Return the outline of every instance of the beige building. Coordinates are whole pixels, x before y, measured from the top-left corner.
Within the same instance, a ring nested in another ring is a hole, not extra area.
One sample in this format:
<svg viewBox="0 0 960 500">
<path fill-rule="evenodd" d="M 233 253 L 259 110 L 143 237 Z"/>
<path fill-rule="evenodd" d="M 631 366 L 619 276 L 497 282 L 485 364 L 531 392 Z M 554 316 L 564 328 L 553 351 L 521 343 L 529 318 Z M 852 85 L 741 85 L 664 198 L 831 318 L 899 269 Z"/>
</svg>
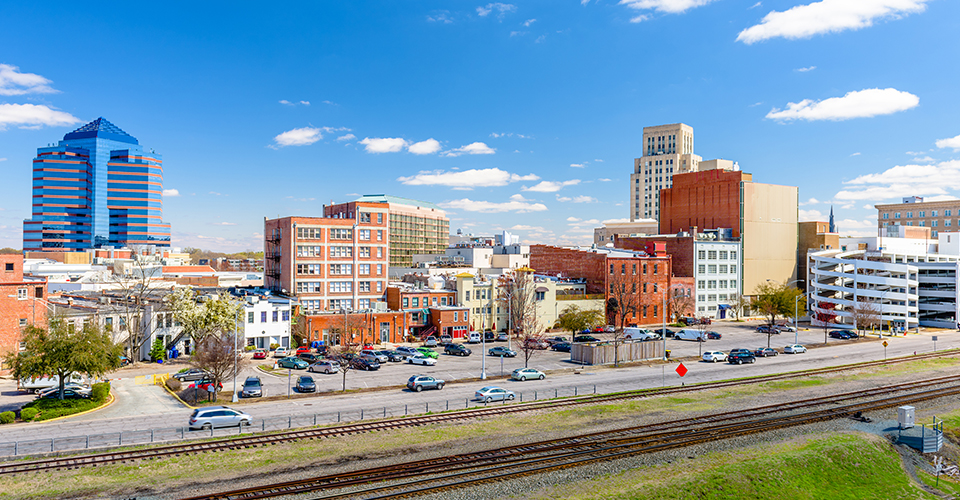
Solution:
<svg viewBox="0 0 960 500">
<path fill-rule="evenodd" d="M 389 248 L 390 252 L 389 263 L 390 267 L 413 267 L 413 255 L 422 254 L 443 254 L 448 245 L 450 235 L 449 222 L 444 210 L 432 203 L 382 194 L 365 195 L 354 201 L 368 203 L 380 203 L 385 205 L 389 213 Z"/>
<path fill-rule="evenodd" d="M 875 205 L 878 211 L 878 228 L 893 226 L 924 227 L 929 228 L 931 237 L 936 238 L 940 232 L 954 232 L 960 228 L 960 200 L 955 200 L 924 202 L 922 197 L 904 197 L 901 204 L 891 204 Z"/>
<path fill-rule="evenodd" d="M 648 127 L 643 128 L 643 156 L 635 159 L 633 173 L 630 178 L 630 220 L 659 219 L 659 190 L 672 187 L 673 174 L 698 171 L 701 157 L 694 154 L 694 136 L 692 127 L 681 123 Z"/>
<path fill-rule="evenodd" d="M 800 258 L 798 264 L 798 279 L 801 280 L 798 284 L 799 289 L 806 291 L 807 287 L 807 264 L 808 260 L 807 255 L 812 252 L 818 252 L 824 250 L 835 250 L 840 248 L 839 237 L 838 233 L 830 230 L 830 223 L 822 221 L 810 221 L 806 222 L 799 222 L 799 248 Z"/>
<path fill-rule="evenodd" d="M 633 221 L 625 219 L 613 219 L 604 221 L 602 226 L 594 229 L 594 238 L 593 243 L 598 246 L 602 246 L 614 243 L 615 237 L 633 237 L 654 234 L 658 234 L 658 221 L 654 219 L 638 219 Z"/>
</svg>

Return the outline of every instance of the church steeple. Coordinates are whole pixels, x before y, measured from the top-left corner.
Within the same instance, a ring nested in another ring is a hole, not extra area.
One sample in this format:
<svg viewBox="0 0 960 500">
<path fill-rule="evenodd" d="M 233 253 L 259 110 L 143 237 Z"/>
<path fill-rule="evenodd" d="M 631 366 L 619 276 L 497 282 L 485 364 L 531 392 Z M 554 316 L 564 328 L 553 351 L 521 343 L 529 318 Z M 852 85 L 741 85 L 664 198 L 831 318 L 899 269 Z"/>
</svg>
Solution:
<svg viewBox="0 0 960 500">
<path fill-rule="evenodd" d="M 835 233 L 837 232 L 835 224 L 833 209 L 833 207 L 831 206 L 829 218 L 829 232 L 831 233 Z"/>
</svg>

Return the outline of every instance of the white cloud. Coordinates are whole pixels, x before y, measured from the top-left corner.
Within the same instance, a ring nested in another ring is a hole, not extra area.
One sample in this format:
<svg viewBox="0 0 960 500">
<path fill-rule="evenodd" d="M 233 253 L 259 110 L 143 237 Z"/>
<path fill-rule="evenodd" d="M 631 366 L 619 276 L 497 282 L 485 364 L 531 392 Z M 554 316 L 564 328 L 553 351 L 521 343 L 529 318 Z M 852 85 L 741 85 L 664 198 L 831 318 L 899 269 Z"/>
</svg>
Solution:
<svg viewBox="0 0 960 500">
<path fill-rule="evenodd" d="M 930 196 L 924 197 L 924 202 L 947 201 L 953 201 L 959 199 L 955 196 L 949 195 L 938 195 L 936 196 Z"/>
<path fill-rule="evenodd" d="M 365 150 L 369 153 L 389 153 L 400 152 L 408 145 L 407 141 L 401 138 L 365 138 L 359 142 L 365 146 Z"/>
<path fill-rule="evenodd" d="M 890 200 L 912 195 L 923 196 L 934 195 L 946 195 L 950 192 L 960 190 L 960 160 L 953 160 L 934 164 L 920 165 L 912 164 L 892 167 L 882 172 L 862 175 L 844 183 L 849 187 L 837 193 L 834 199 L 849 202 L 865 200 Z"/>
<path fill-rule="evenodd" d="M 0 162 L 7 161 L 7 158 L 0 158 Z"/>
<path fill-rule="evenodd" d="M 820 211 L 816 210 L 806 210 L 800 209 L 798 212 L 798 219 L 800 222 L 819 221 L 823 221 L 827 219 Z"/>
<path fill-rule="evenodd" d="M 497 2 L 499 3 L 490 3 L 485 6 L 477 7 L 476 10 L 480 17 L 485 17 L 494 11 L 498 11 L 497 18 L 502 19 L 506 13 L 516 11 L 517 7 L 511 4 L 506 4 Z"/>
<path fill-rule="evenodd" d="M 441 148 L 440 143 L 436 140 L 432 138 L 423 141 L 415 143 L 408 146 L 408 152 L 418 155 L 432 154 L 438 152 Z"/>
<path fill-rule="evenodd" d="M 535 39 L 535 43 L 541 43 L 545 40 L 546 36 L 547 35 L 541 35 Z"/>
<path fill-rule="evenodd" d="M 0 64 L 0 95 L 15 95 L 56 93 L 59 92 L 48 85 L 52 83 L 49 79 L 33 73 L 21 73 L 16 65 Z"/>
<path fill-rule="evenodd" d="M 65 126 L 80 123 L 81 120 L 68 113 L 56 110 L 44 105 L 22 104 L 0 104 L 0 130 L 4 130 L 9 125 L 17 126 L 21 128 L 39 128 L 43 126 Z"/>
<path fill-rule="evenodd" d="M 510 34 L 511 37 L 518 36 L 523 36 L 529 33 L 525 31 L 511 31 Z"/>
<path fill-rule="evenodd" d="M 960 135 L 950 138 L 943 139 L 937 140 L 935 144 L 939 148 L 952 148 L 955 150 L 960 150 Z"/>
<path fill-rule="evenodd" d="M 918 162 L 927 163 L 935 161 L 935 159 L 929 156 L 924 156 L 922 157 L 918 157 L 913 159 L 913 161 Z"/>
<path fill-rule="evenodd" d="M 510 230 L 525 231 L 535 231 L 542 232 L 547 230 L 540 226 L 533 226 L 521 224 L 517 224 L 509 228 Z"/>
<path fill-rule="evenodd" d="M 799 5 L 782 12 L 772 11 L 763 18 L 761 22 L 740 32 L 736 40 L 748 44 L 779 37 L 793 40 L 812 37 L 819 34 L 836 33 L 848 30 L 854 30 L 872 26 L 875 20 L 886 19 L 898 19 L 907 14 L 923 11 L 928 0 L 823 0 L 806 5 Z"/>
<path fill-rule="evenodd" d="M 581 219 L 574 217 L 571 216 L 567 218 L 566 221 L 571 222 L 580 222 L 581 220 Z"/>
<path fill-rule="evenodd" d="M 449 16 L 449 11 L 440 11 L 436 14 L 431 16 L 429 14 L 426 19 L 430 22 L 438 22 L 446 24 L 450 24 L 453 23 L 453 18 Z"/>
<path fill-rule="evenodd" d="M 523 176 L 495 168 L 473 169 L 458 172 L 432 171 L 420 171 L 417 175 L 406 177 L 400 177 L 396 180 L 406 185 L 438 185 L 463 188 L 503 186 L 513 182 L 539 180 L 538 176 L 531 174 Z"/>
<path fill-rule="evenodd" d="M 292 146 L 299 146 L 310 145 L 322 139 L 322 130 L 318 128 L 308 127 L 303 127 L 290 130 L 277 135 L 274 140 L 277 145 L 281 147 Z"/>
<path fill-rule="evenodd" d="M 594 162 L 603 163 L 603 160 L 601 159 L 595 159 Z"/>
<path fill-rule="evenodd" d="M 871 210 L 875 209 L 875 206 L 870 204 L 864 204 L 862 208 L 866 210 Z"/>
<path fill-rule="evenodd" d="M 707 5 L 714 0 L 621 0 L 618 4 L 637 10 L 651 10 L 662 13 L 673 14 L 682 13 L 689 9 Z M 631 22 L 640 22 L 632 19 Z"/>
<path fill-rule="evenodd" d="M 524 197 L 520 194 L 515 194 L 508 198 L 512 201 L 522 201 L 520 202 L 527 201 L 535 201 Z"/>
<path fill-rule="evenodd" d="M 572 197 L 563 197 L 558 194 L 556 197 L 557 201 L 562 202 L 585 203 L 595 203 L 599 201 L 597 199 L 589 196 L 583 195 Z"/>
<path fill-rule="evenodd" d="M 749 8 L 749 9 L 753 9 L 761 6 L 762 4 L 762 2 L 756 2 L 756 3 Z"/>
<path fill-rule="evenodd" d="M 466 198 L 458 200 L 447 201 L 439 204 L 442 208 L 458 209 L 470 212 L 495 213 L 504 212 L 516 212 L 520 213 L 529 212 L 546 211 L 547 207 L 541 203 L 532 203 L 516 201 L 512 201 L 500 203 L 485 201 L 474 201 Z"/>
<path fill-rule="evenodd" d="M 841 120 L 890 114 L 916 107 L 919 103 L 919 98 L 912 94 L 891 88 L 883 89 L 876 88 L 849 92 L 842 97 L 834 97 L 819 101 L 806 99 L 798 103 L 789 103 L 784 110 L 773 108 L 765 117 L 779 121 L 800 120 L 814 121 L 819 120 Z"/>
<path fill-rule="evenodd" d="M 645 15 L 640 15 L 633 17 L 628 21 L 631 23 L 638 23 L 650 20 L 653 16 Z"/>
<path fill-rule="evenodd" d="M 535 19 L 529 19 L 521 24 L 526 27 L 528 27 L 537 21 L 537 19 L 533 18 Z"/>
<path fill-rule="evenodd" d="M 348 134 L 341 136 L 337 137 L 337 141 L 339 142 L 350 141 L 356 140 L 356 136 L 352 133 L 348 133 Z"/>
<path fill-rule="evenodd" d="M 570 221 L 568 225 L 570 226 L 591 225 L 596 225 L 600 224 L 600 221 L 596 219 L 580 220 L 579 219 L 575 221 Z M 568 217 L 568 221 L 570 220 Z"/>
<path fill-rule="evenodd" d="M 811 197 L 807 201 L 798 203 L 800 206 L 811 205 L 820 203 L 820 201 L 816 199 Z"/>
<path fill-rule="evenodd" d="M 862 154 L 859 152 L 855 152 L 848 156 L 852 157 L 856 156 L 860 156 Z"/>
<path fill-rule="evenodd" d="M 582 182 L 578 179 L 575 179 L 567 181 L 543 181 L 529 188 L 525 186 L 520 187 L 522 191 L 539 192 L 556 192 L 567 186 L 576 185 Z"/>
<path fill-rule="evenodd" d="M 796 69 L 795 71 L 800 72 L 808 72 L 816 69 L 816 66 L 811 66 L 807 67 L 804 67 Z"/>
<path fill-rule="evenodd" d="M 238 225 L 236 223 L 226 222 L 215 222 L 214 225 L 229 226 L 234 226 Z"/>
<path fill-rule="evenodd" d="M 473 155 L 490 154 L 495 154 L 495 149 L 488 147 L 484 142 L 475 142 L 446 152 L 445 151 L 444 156 L 453 157 L 459 156 L 465 154 Z"/>
<path fill-rule="evenodd" d="M 309 106 L 311 102 L 303 100 L 297 102 L 293 102 L 286 100 L 280 100 L 279 103 L 285 105 L 291 106 L 302 105 Z"/>
<path fill-rule="evenodd" d="M 598 178 L 597 180 L 601 182 L 611 182 L 612 180 L 613 179 L 605 178 Z"/>
<path fill-rule="evenodd" d="M 177 189 L 171 189 L 173 188 L 169 189 L 163 189 L 162 192 L 162 196 L 165 197 L 177 197 L 181 195 Z"/>
<path fill-rule="evenodd" d="M 574 163 L 570 164 L 570 167 L 577 168 L 585 168 L 586 164 L 586 162 L 584 163 Z"/>
<path fill-rule="evenodd" d="M 526 139 L 532 139 L 532 136 L 516 133 L 498 133 L 494 132 L 489 135 L 494 138 L 511 137 L 516 137 Z"/>
</svg>

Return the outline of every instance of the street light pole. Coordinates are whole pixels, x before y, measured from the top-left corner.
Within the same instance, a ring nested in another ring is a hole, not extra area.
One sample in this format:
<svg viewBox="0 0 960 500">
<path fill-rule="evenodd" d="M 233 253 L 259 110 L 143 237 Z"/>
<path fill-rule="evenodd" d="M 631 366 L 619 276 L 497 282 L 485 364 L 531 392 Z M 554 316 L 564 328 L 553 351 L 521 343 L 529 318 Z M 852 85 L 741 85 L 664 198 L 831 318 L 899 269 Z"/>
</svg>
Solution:
<svg viewBox="0 0 960 500">
<path fill-rule="evenodd" d="M 239 313 L 239 309 L 235 316 L 235 327 L 234 338 L 235 342 L 233 356 L 234 354 L 234 360 L 233 389 L 233 393 L 231 401 L 234 403 L 238 402 L 237 382 L 238 360 L 238 326 L 239 322 L 238 319 Z"/>
<path fill-rule="evenodd" d="M 481 380 L 486 380 L 485 361 L 486 356 L 485 345 L 485 317 L 481 316 L 481 374 L 480 376 Z"/>
</svg>

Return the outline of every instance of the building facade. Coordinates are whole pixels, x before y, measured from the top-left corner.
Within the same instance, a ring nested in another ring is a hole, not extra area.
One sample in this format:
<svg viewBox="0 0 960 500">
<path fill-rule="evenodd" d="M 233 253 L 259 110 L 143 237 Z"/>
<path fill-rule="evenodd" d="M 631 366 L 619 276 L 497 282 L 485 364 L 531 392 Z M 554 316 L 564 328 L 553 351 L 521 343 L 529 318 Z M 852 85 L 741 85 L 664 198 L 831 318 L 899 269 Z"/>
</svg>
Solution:
<svg viewBox="0 0 960 500">
<path fill-rule="evenodd" d="M 671 187 L 674 174 L 698 171 L 701 157 L 694 154 L 694 137 L 692 127 L 678 122 L 677 124 L 643 127 L 643 156 L 634 160 L 634 168 L 630 178 L 630 220 L 645 219 L 659 219 L 660 190 Z"/>
<path fill-rule="evenodd" d="M 824 250 L 840 249 L 840 240 L 839 235 L 835 230 L 831 230 L 831 225 L 829 222 L 817 221 L 809 221 L 807 222 L 799 222 L 799 246 L 800 258 L 798 262 L 798 286 L 801 290 L 806 291 L 807 264 L 808 262 L 807 255 L 811 252 L 816 252 Z"/>
<path fill-rule="evenodd" d="M 291 323 L 291 302 L 288 298 L 268 296 L 248 295 L 243 298 L 242 328 L 246 345 L 264 349 L 268 349 L 272 345 L 276 345 L 286 348 L 290 347 Z"/>
<path fill-rule="evenodd" d="M 288 217 L 277 219 L 264 219 L 265 256 L 264 287 L 296 298 L 307 314 L 324 311 L 355 310 L 371 309 L 378 303 L 382 302 L 387 285 L 389 258 L 388 238 L 389 234 L 387 209 L 381 204 L 355 203 L 338 205 L 343 211 L 329 211 L 329 217 Z"/>
<path fill-rule="evenodd" d="M 620 220 L 613 220 L 603 221 L 603 226 L 594 228 L 594 235 L 593 244 L 600 246 L 604 246 L 610 243 L 614 243 L 616 238 L 621 237 L 628 237 L 654 234 L 658 234 L 658 221 L 654 219 L 639 219 L 634 221 Z"/>
<path fill-rule="evenodd" d="M 18 254 L 0 254 L 0 372 L 8 367 L 3 366 L 3 356 L 20 349 L 22 330 L 31 325 L 45 327 L 47 323 L 47 284 L 45 279 L 25 276 L 23 272 L 23 256 Z"/>
<path fill-rule="evenodd" d="M 33 179 L 32 218 L 24 221 L 23 234 L 24 251 L 79 251 L 106 246 L 148 245 L 165 247 L 170 245 L 170 225 L 162 221 L 163 170 L 161 156 L 151 151 L 146 153 L 136 139 L 101 117 L 66 135 L 57 145 L 40 148 L 33 162 Z"/>
<path fill-rule="evenodd" d="M 878 212 L 878 228 L 901 225 L 901 226 L 926 227 L 930 229 L 932 238 L 936 238 L 940 232 L 952 232 L 960 230 L 960 200 L 955 200 L 924 202 L 922 197 L 904 197 L 902 204 L 890 204 L 874 205 Z"/>
<path fill-rule="evenodd" d="M 432 203 L 388 195 L 379 194 L 375 195 L 365 195 L 354 202 L 379 204 L 385 208 L 389 218 L 389 227 L 390 265 L 396 267 L 412 267 L 414 254 L 442 254 L 448 245 L 450 235 L 449 222 L 444 210 Z M 338 210 L 336 205 L 325 208 L 325 217 Z"/>
</svg>

